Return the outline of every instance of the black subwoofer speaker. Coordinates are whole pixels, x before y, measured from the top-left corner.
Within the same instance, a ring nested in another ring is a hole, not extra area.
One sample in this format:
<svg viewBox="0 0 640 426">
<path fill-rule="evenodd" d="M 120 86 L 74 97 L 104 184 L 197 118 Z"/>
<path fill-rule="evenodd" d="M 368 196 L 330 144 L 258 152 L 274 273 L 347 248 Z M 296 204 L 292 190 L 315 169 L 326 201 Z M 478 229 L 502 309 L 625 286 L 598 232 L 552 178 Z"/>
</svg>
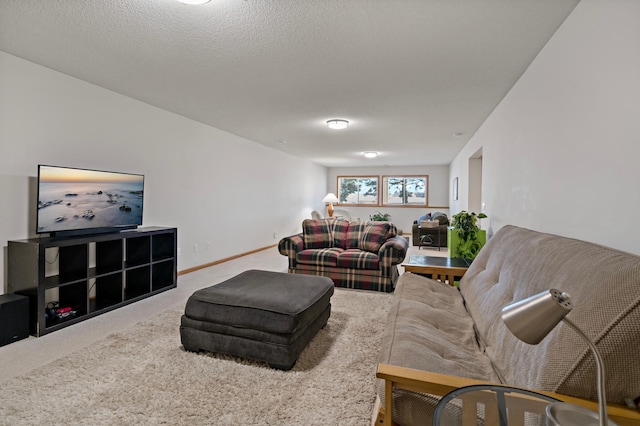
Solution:
<svg viewBox="0 0 640 426">
<path fill-rule="evenodd" d="M 0 347 L 25 338 L 29 336 L 29 301 L 28 297 L 14 294 L 4 294 L 0 296 Z"/>
</svg>

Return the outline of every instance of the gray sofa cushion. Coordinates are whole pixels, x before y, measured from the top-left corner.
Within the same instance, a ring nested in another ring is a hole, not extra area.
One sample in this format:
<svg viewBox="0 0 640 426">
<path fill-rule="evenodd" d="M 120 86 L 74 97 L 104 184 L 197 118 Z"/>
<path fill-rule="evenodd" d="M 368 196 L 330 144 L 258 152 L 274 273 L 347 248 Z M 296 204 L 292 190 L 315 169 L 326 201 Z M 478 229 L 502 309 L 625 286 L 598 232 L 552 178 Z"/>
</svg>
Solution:
<svg viewBox="0 0 640 426">
<path fill-rule="evenodd" d="M 431 220 L 438 220 L 441 226 L 442 225 L 447 225 L 449 222 L 449 220 L 446 214 L 439 212 L 434 212 L 431 216 Z"/>
<path fill-rule="evenodd" d="M 427 213 L 420 216 L 419 217 L 416 222 L 413 223 L 418 223 L 418 224 L 425 220 L 430 220 L 431 218 L 431 213 Z"/>
<path fill-rule="evenodd" d="M 486 346 L 487 355 L 493 360 L 496 370 L 507 384 L 550 391 L 597 400 L 594 360 L 591 353 L 581 338 L 566 325 L 560 324 L 539 345 L 529 345 L 520 341 L 510 333 L 501 320 L 500 313 L 503 306 L 551 288 L 569 292 L 575 308 L 567 316 L 595 342 L 605 362 L 607 398 L 610 402 L 623 403 L 624 397 L 640 397 L 640 257 L 586 242 L 533 231 L 512 226 L 507 226 L 500 229 L 486 244 L 461 281 L 460 287 L 469 311 L 476 323 L 479 336 Z"/>
<path fill-rule="evenodd" d="M 411 368 L 496 382 L 498 378 L 493 372 L 490 362 L 483 354 L 476 341 L 473 323 L 466 310 L 457 288 L 410 273 L 404 273 L 398 281 L 395 291 L 394 300 L 387 321 L 379 355 L 378 362 Z M 400 390 L 394 390 L 394 420 L 400 424 L 420 424 L 430 417 L 437 401 L 434 397 Z M 378 394 L 384 405 L 384 381 L 377 380 Z"/>
</svg>

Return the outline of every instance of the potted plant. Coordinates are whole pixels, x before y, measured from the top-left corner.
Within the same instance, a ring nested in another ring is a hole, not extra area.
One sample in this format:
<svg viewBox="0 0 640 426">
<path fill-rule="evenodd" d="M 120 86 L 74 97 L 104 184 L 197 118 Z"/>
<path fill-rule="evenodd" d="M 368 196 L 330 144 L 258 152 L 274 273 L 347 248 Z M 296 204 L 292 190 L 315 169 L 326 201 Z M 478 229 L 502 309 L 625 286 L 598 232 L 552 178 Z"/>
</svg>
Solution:
<svg viewBox="0 0 640 426">
<path fill-rule="evenodd" d="M 482 213 L 477 214 L 474 212 L 461 211 L 452 217 L 452 226 L 449 231 L 451 243 L 449 245 L 450 257 L 462 258 L 466 260 L 474 260 L 486 241 L 486 232 L 480 229 L 477 223 L 478 219 L 488 218 L 486 214 Z"/>
<path fill-rule="evenodd" d="M 389 221 L 391 217 L 392 216 L 388 213 L 382 213 L 377 211 L 372 214 L 369 217 L 371 221 Z"/>
</svg>

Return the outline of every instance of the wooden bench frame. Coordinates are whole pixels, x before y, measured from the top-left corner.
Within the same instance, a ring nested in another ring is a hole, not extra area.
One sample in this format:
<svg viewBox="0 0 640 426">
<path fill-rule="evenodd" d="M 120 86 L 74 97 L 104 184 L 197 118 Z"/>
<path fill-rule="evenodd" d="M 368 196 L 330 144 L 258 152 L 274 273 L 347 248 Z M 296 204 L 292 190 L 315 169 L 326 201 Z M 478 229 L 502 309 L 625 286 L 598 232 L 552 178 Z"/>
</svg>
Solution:
<svg viewBox="0 0 640 426">
<path fill-rule="evenodd" d="M 394 388 L 440 396 L 460 387 L 482 384 L 500 384 L 496 383 L 489 383 L 476 380 L 407 368 L 385 364 L 378 364 L 376 377 L 385 380 L 385 407 L 380 406 L 375 421 L 376 425 L 394 426 L 392 415 L 392 392 Z M 620 405 L 608 403 L 607 407 L 609 417 L 621 426 L 640 426 L 640 411 Z M 535 392 L 547 395 L 562 401 L 582 406 L 598 412 L 598 402 L 550 392 L 535 390 Z"/>
</svg>

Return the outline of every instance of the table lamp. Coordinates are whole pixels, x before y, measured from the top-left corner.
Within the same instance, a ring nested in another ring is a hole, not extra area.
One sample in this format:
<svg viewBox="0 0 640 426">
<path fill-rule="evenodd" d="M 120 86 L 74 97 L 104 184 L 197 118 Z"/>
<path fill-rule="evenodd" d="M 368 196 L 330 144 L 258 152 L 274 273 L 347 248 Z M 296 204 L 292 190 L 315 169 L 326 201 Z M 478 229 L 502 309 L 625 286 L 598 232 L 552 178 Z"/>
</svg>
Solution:
<svg viewBox="0 0 640 426">
<path fill-rule="evenodd" d="M 554 329 L 557 324 L 562 321 L 574 330 L 586 341 L 596 360 L 597 374 L 598 414 L 586 408 L 563 402 L 550 404 L 546 409 L 548 420 L 553 424 L 558 426 L 575 425 L 597 425 L 604 426 L 617 424 L 607 418 L 604 363 L 596 347 L 582 331 L 565 316 L 570 312 L 573 306 L 568 294 L 555 289 L 551 289 L 525 299 L 509 304 L 502 309 L 502 319 L 509 330 L 520 340 L 533 345 L 537 344 Z"/>
<path fill-rule="evenodd" d="M 337 203 L 339 201 L 335 194 L 333 193 L 328 193 L 323 199 L 322 201 L 326 203 L 330 203 L 328 205 L 328 211 L 329 217 L 333 217 L 334 208 L 333 207 L 333 203 Z"/>
</svg>

